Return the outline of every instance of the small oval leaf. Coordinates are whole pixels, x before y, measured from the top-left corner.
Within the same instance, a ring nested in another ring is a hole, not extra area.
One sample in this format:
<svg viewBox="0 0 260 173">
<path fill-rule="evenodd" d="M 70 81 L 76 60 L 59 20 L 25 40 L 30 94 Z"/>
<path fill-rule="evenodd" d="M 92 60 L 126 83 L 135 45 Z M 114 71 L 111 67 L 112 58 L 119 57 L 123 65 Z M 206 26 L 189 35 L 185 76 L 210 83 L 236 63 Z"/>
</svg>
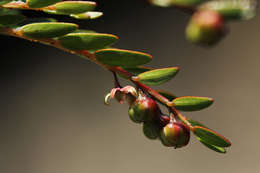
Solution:
<svg viewBox="0 0 260 173">
<path fill-rule="evenodd" d="M 216 146 L 209 144 L 202 140 L 198 137 L 197 138 L 203 145 L 212 150 L 219 153 L 225 154 L 226 153 L 226 149 L 225 148 Z"/>
<path fill-rule="evenodd" d="M 140 52 L 127 50 L 117 49 L 104 49 L 96 51 L 96 59 L 100 62 L 106 65 L 114 66 L 131 67 L 142 65 L 147 63 L 151 61 L 152 60 L 152 56 L 148 54 Z"/>
<path fill-rule="evenodd" d="M 84 20 L 89 19 L 95 19 L 100 17 L 104 15 L 103 14 L 102 12 L 90 11 L 91 12 L 87 12 L 78 14 L 70 14 L 70 18 L 71 17 L 78 19 Z"/>
<path fill-rule="evenodd" d="M 172 0 L 150 0 L 148 1 L 154 5 L 162 7 L 170 7 L 172 4 Z"/>
<path fill-rule="evenodd" d="M 138 75 L 136 79 L 137 80 L 140 82 L 145 84 L 148 85 L 154 86 L 162 84 L 170 80 L 178 73 L 179 69 L 178 67 L 170 67 L 172 68 L 167 68 L 157 69 L 145 72 Z"/>
<path fill-rule="evenodd" d="M 56 11 L 57 10 L 43 9 L 43 13 L 44 12 L 48 14 L 55 15 L 66 15 L 68 14 L 64 14 Z"/>
<path fill-rule="evenodd" d="M 193 129 L 193 133 L 202 140 L 208 144 L 220 147 L 229 147 L 231 146 L 231 142 L 227 139 L 216 132 L 212 130 L 208 129 L 204 127 L 196 126 L 194 126 Z"/>
<path fill-rule="evenodd" d="M 90 30 L 78 29 L 72 32 L 73 33 L 98 33 L 96 31 Z"/>
<path fill-rule="evenodd" d="M 48 6 L 56 3 L 61 1 L 63 0 L 26 0 L 26 2 L 30 8 L 40 8 Z"/>
<path fill-rule="evenodd" d="M 115 36 L 110 34 L 91 33 L 90 33 L 71 33 L 59 38 L 59 40 L 62 46 L 68 49 L 75 50 L 93 50 L 102 49 L 113 44 L 114 43 L 118 40 L 118 37 Z"/>
<path fill-rule="evenodd" d="M 56 4 L 50 7 L 48 7 L 52 10 L 54 10 L 59 13 L 66 14 L 78 14 L 83 13 L 85 12 L 94 10 L 96 6 L 96 4 L 95 2 L 87 1 L 64 1 L 62 2 L 56 3 Z"/>
<path fill-rule="evenodd" d="M 42 23 L 35 23 L 26 25 L 21 27 L 18 31 L 19 32 L 24 35 L 28 37 L 35 38 L 52 38 L 62 36 L 76 30 L 78 26 L 75 24 L 71 23 L 53 22 L 46 22 Z"/>
<path fill-rule="evenodd" d="M 189 96 L 185 96 L 183 97 L 179 97 L 172 101 L 177 109 L 183 111 L 196 111 L 201 110 L 208 107 L 213 103 L 213 99 L 211 98 L 205 97 Z"/>
<path fill-rule="evenodd" d="M 22 22 L 27 18 L 18 12 L 19 11 L 14 10 L 4 9 L 0 9 L 0 27 L 9 26 L 13 26 Z"/>
</svg>

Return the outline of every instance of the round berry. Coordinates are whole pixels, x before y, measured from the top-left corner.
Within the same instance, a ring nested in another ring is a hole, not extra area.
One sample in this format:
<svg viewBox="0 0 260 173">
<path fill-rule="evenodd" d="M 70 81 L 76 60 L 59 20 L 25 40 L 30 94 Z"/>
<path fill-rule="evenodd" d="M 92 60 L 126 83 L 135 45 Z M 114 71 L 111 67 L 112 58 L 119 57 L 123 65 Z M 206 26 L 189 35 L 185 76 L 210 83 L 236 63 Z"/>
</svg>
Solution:
<svg viewBox="0 0 260 173">
<path fill-rule="evenodd" d="M 224 22 L 222 16 L 218 13 L 214 11 L 207 10 L 203 10 L 195 13 L 192 17 L 186 29 L 186 35 L 187 39 L 194 43 L 196 43 L 206 45 L 212 45 L 219 41 L 225 34 L 226 29 L 225 28 Z"/>
<path fill-rule="evenodd" d="M 156 102 L 152 99 L 142 94 L 143 95 L 140 95 L 130 107 L 128 112 L 131 120 L 132 120 L 135 122 L 150 122 L 156 119 L 160 114 L 160 110 Z"/>
<path fill-rule="evenodd" d="M 162 142 L 165 146 L 179 148 L 186 146 L 189 142 L 190 136 L 190 131 L 189 127 L 181 122 L 172 122 L 168 124 L 161 130 L 160 134 L 160 138 Z"/>
<path fill-rule="evenodd" d="M 157 139 L 160 133 L 160 128 L 156 123 L 152 122 L 146 122 L 148 123 L 144 123 L 143 126 L 143 132 L 145 136 L 149 139 L 153 139 L 151 140 Z"/>
</svg>

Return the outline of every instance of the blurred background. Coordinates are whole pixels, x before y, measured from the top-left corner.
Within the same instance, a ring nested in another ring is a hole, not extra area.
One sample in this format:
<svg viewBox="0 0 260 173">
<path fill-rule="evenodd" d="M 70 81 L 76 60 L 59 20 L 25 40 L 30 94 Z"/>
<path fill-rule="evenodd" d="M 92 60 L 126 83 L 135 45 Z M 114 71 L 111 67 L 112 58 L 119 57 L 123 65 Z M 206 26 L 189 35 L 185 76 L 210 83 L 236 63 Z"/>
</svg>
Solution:
<svg viewBox="0 0 260 173">
<path fill-rule="evenodd" d="M 126 49 L 143 51 L 152 54 L 154 59 L 151 65 L 157 67 L 178 66 L 182 69 L 176 78 L 159 88 L 170 90 L 178 96 L 189 95 L 207 96 L 215 99 L 215 103 L 209 108 L 199 112 L 186 113 L 184 114 L 202 122 L 230 139 L 233 144 L 226 155 L 216 153 L 206 148 L 192 137 L 190 143 L 187 147 L 176 150 L 169 148 L 163 147 L 159 141 L 149 141 L 142 133 L 142 127 L 131 122 L 127 113 L 128 107 L 114 102 L 109 108 L 103 105 L 104 96 L 113 87 L 111 74 L 90 62 L 48 46 L 33 43 L 15 38 L 0 36 L 1 42 L 0 84 L 0 173 L 97 173 L 101 172 L 114 173 L 123 173 L 143 172 L 156 173 L 160 172 L 225 173 L 258 173 L 260 169 L 260 140 L 259 136 L 260 108 L 259 98 L 260 78 L 260 57 L 259 53 L 260 37 L 259 33 L 260 25 L 259 16 L 249 21 L 229 23 L 231 33 L 215 47 L 206 49 L 188 43 L 185 39 L 184 31 L 189 19 L 188 15 L 172 8 L 166 9 L 151 6 L 144 1 L 136 0 L 127 0 L 121 1 L 111 0 L 109 1 L 98 1 L 100 10 L 104 11 L 104 17 L 94 21 L 73 21 L 79 23 L 82 27 L 100 32 L 118 35 L 120 40 L 115 47 Z M 34 12 L 27 15 L 36 15 Z"/>
</svg>

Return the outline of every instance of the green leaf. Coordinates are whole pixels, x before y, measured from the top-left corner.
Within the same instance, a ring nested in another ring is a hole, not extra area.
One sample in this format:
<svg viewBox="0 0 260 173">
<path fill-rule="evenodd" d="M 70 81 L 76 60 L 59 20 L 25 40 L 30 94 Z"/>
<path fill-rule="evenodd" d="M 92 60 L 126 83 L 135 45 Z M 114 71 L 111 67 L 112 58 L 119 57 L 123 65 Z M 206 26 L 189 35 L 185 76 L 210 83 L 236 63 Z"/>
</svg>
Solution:
<svg viewBox="0 0 260 173">
<path fill-rule="evenodd" d="M 243 19 L 247 20 L 255 16 L 257 3 L 255 0 L 214 0 L 203 4 L 198 8 L 201 10 L 212 10 L 216 11 L 222 15 L 226 20 Z"/>
<path fill-rule="evenodd" d="M 210 144 L 205 141 L 204 141 L 199 137 L 196 138 L 204 145 L 210 149 L 220 153 L 226 153 L 226 152 L 225 148 L 217 146 Z M 197 121 L 190 119 L 192 118 L 187 118 L 187 120 L 194 128 L 195 126 L 199 127 L 197 126 L 211 130 L 203 124 Z"/>
<path fill-rule="evenodd" d="M 100 17 L 103 16 L 103 13 L 101 12 L 89 11 L 91 12 L 87 12 L 78 14 L 70 14 L 70 18 L 71 17 L 78 19 L 84 20 L 89 19 L 95 19 Z"/>
<path fill-rule="evenodd" d="M 1 0 L 0 5 L 3 5 L 8 3 L 12 1 L 13 0 Z"/>
<path fill-rule="evenodd" d="M 95 31 L 91 30 L 78 29 L 72 32 L 73 33 L 97 33 Z"/>
<path fill-rule="evenodd" d="M 70 23 L 52 22 L 45 22 L 43 23 L 35 23 L 26 25 L 21 27 L 19 30 L 22 34 L 28 37 L 35 38 L 52 38 L 62 36 L 71 32 L 72 32 L 77 29 L 78 26 L 76 24 Z"/>
<path fill-rule="evenodd" d="M 52 6 L 51 5 L 51 10 L 53 10 L 57 12 L 57 13 L 66 14 L 78 14 L 83 13 L 85 12 L 94 10 L 96 6 L 96 4 L 95 2 L 87 1 L 65 1 L 57 3 Z"/>
<path fill-rule="evenodd" d="M 103 50 L 96 51 L 96 59 L 100 62 L 106 65 L 114 66 L 131 67 L 142 65 L 147 63 L 151 61 L 152 59 L 151 55 L 145 53 L 134 51 L 118 49 L 101 49 Z"/>
<path fill-rule="evenodd" d="M 197 138 L 203 145 L 216 152 L 224 154 L 226 153 L 226 149 L 225 148 L 216 146 L 209 144 L 202 140 L 198 137 Z"/>
<path fill-rule="evenodd" d="M 206 128 L 205 127 L 195 126 L 193 128 L 193 133 L 202 140 L 206 143 L 212 145 L 220 147 L 229 147 L 231 146 L 231 142 L 227 139 L 214 131 Z"/>
<path fill-rule="evenodd" d="M 151 3 L 154 5 L 162 7 L 170 7 L 172 4 L 172 0 L 150 0 L 150 4 Z"/>
<path fill-rule="evenodd" d="M 178 73 L 179 69 L 178 67 L 173 67 L 169 68 L 165 68 L 157 69 L 145 72 L 138 75 L 136 79 L 137 80 L 140 82 L 145 84 L 148 85 L 154 86 L 162 84 L 170 80 Z"/>
<path fill-rule="evenodd" d="M 13 26 L 22 22 L 26 19 L 26 17 L 20 14 L 18 11 L 14 10 L 4 9 L 0 9 L 0 27 L 7 26 Z"/>
<path fill-rule="evenodd" d="M 201 110 L 208 107 L 213 104 L 213 99 L 211 98 L 206 97 L 188 96 L 182 96 L 184 97 L 179 97 L 173 100 L 173 102 L 175 106 L 178 110 L 187 111 L 196 111 Z"/>
<path fill-rule="evenodd" d="M 171 101 L 177 98 L 178 97 L 173 94 L 167 91 L 163 90 L 156 90 L 158 93 L 166 98 L 170 101 Z"/>
<path fill-rule="evenodd" d="M 66 15 L 68 14 L 64 14 L 56 11 L 57 10 L 43 9 L 42 11 L 49 14 L 54 15 Z"/>
<path fill-rule="evenodd" d="M 59 38 L 59 40 L 62 46 L 69 49 L 74 50 L 95 50 L 104 48 L 111 45 L 117 41 L 119 39 L 116 36 L 109 34 L 91 33 L 71 33 Z"/>
<path fill-rule="evenodd" d="M 48 6 L 56 3 L 61 1 L 63 0 L 27 0 L 26 2 L 30 8 L 40 8 Z"/>
</svg>

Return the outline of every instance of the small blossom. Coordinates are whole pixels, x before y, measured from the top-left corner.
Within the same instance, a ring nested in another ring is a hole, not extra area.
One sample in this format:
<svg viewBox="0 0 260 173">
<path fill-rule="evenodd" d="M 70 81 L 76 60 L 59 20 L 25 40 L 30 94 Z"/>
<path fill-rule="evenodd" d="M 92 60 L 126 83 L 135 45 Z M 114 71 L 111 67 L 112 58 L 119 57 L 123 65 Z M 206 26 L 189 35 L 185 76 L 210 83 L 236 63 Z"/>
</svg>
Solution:
<svg viewBox="0 0 260 173">
<path fill-rule="evenodd" d="M 131 86 L 125 86 L 127 87 L 119 88 L 113 88 L 109 94 L 108 93 L 106 97 L 105 98 L 105 104 L 109 105 L 109 100 L 115 98 L 120 104 L 124 104 L 122 103 L 126 102 L 130 105 L 136 100 L 138 96 L 137 92 L 135 88 Z"/>
</svg>

